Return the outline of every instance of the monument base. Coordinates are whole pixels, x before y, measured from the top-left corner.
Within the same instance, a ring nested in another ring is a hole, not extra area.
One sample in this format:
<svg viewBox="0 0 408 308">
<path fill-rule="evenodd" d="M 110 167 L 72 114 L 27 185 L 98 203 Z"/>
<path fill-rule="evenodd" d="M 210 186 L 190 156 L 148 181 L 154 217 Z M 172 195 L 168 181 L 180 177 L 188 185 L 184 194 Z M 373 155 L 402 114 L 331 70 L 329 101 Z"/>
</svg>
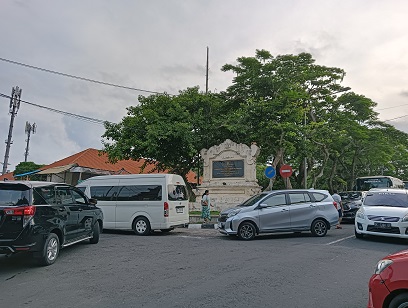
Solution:
<svg viewBox="0 0 408 308">
<path fill-rule="evenodd" d="M 214 182 L 209 185 L 204 185 L 198 186 L 198 191 L 196 191 L 197 202 L 200 204 L 201 197 L 205 190 L 209 190 L 209 194 L 211 202 L 214 206 L 211 210 L 215 210 L 220 211 L 239 205 L 252 196 L 261 192 L 261 187 L 256 183 L 248 183 L 245 185 L 216 185 Z"/>
</svg>

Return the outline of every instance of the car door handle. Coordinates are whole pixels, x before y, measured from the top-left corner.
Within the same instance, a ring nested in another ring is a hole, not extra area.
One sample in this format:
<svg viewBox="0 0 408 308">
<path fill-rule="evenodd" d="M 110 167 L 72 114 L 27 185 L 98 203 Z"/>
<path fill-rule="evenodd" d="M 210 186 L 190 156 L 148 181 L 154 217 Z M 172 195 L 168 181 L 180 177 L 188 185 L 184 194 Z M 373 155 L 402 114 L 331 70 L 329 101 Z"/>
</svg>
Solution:
<svg viewBox="0 0 408 308">
<path fill-rule="evenodd" d="M 312 204 L 308 207 L 315 207 L 317 206 Z"/>
<path fill-rule="evenodd" d="M 60 213 L 61 212 L 65 211 L 65 208 L 59 208 Z"/>
<path fill-rule="evenodd" d="M 281 212 L 286 212 L 290 210 L 287 209 L 282 209 Z"/>
</svg>

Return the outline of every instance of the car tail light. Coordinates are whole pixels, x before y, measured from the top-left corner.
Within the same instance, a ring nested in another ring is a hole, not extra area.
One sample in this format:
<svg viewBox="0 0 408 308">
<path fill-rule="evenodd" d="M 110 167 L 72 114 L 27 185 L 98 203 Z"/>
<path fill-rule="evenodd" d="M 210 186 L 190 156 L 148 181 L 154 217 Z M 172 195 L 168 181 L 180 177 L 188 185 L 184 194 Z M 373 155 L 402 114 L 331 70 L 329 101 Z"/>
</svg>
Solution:
<svg viewBox="0 0 408 308">
<path fill-rule="evenodd" d="M 333 204 L 336 209 L 337 209 L 337 202 L 335 201 L 333 201 Z"/>
<path fill-rule="evenodd" d="M 168 202 L 164 202 L 164 217 L 169 217 L 169 206 Z"/>
<path fill-rule="evenodd" d="M 23 216 L 23 227 L 25 227 L 34 216 L 35 215 L 36 207 L 34 206 L 23 206 L 25 207 L 6 208 L 3 210 L 6 217 L 7 216 Z"/>
</svg>

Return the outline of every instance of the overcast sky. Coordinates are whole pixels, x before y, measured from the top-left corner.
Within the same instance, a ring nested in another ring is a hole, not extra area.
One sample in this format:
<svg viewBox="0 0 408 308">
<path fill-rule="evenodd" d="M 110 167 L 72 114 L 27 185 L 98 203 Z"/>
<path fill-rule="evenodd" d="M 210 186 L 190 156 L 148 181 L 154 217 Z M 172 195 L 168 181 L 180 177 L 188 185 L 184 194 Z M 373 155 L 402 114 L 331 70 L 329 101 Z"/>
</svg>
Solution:
<svg viewBox="0 0 408 308">
<path fill-rule="evenodd" d="M 408 1 L 402 0 L 190 0 L 137 1 L 133 0 L 112 1 L 104 0 L 56 0 L 50 1 L 0 0 L 0 79 L 0 94 L 11 95 L 12 88 L 18 85 L 22 90 L 21 100 L 55 109 L 98 119 L 119 122 L 126 113 L 126 107 L 138 104 L 138 95 L 150 95 L 146 92 L 117 88 L 66 77 L 10 63 L 4 59 L 80 77 L 144 90 L 174 94 L 191 86 L 198 86 L 205 91 L 206 46 L 210 51 L 209 89 L 214 92 L 224 90 L 231 84 L 233 75 L 229 72 L 221 72 L 220 68 L 227 63 L 233 64 L 239 56 L 255 56 L 255 49 L 266 49 L 274 55 L 308 52 L 312 54 L 317 64 L 341 68 L 347 72 L 343 85 L 375 101 L 381 119 L 408 133 Z M 24 131 L 26 121 L 37 124 L 37 132 L 31 136 L 28 160 L 40 164 L 48 164 L 88 148 L 102 149 L 101 137 L 104 132 L 103 125 L 87 122 L 29 105 L 21 102 L 14 126 L 8 169 L 12 171 L 24 158 L 27 137 Z M 4 161 L 10 119 L 8 99 L 0 97 L 0 162 Z"/>
</svg>

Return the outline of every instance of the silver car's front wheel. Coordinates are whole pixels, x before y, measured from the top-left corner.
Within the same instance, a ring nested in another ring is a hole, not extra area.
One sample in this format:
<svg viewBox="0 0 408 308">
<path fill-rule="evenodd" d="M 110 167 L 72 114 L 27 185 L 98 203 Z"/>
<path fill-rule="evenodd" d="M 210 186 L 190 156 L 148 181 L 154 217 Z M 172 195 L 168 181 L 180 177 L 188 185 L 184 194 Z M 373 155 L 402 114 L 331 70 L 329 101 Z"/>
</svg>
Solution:
<svg viewBox="0 0 408 308">
<path fill-rule="evenodd" d="M 311 227 L 311 231 L 314 236 L 321 237 L 325 236 L 327 233 L 328 229 L 327 225 L 325 221 L 321 219 L 318 219 L 313 222 Z"/>
<path fill-rule="evenodd" d="M 255 237 L 256 233 L 256 228 L 253 223 L 248 222 L 244 222 L 239 226 L 238 233 L 238 237 L 243 240 L 251 240 Z"/>
</svg>

